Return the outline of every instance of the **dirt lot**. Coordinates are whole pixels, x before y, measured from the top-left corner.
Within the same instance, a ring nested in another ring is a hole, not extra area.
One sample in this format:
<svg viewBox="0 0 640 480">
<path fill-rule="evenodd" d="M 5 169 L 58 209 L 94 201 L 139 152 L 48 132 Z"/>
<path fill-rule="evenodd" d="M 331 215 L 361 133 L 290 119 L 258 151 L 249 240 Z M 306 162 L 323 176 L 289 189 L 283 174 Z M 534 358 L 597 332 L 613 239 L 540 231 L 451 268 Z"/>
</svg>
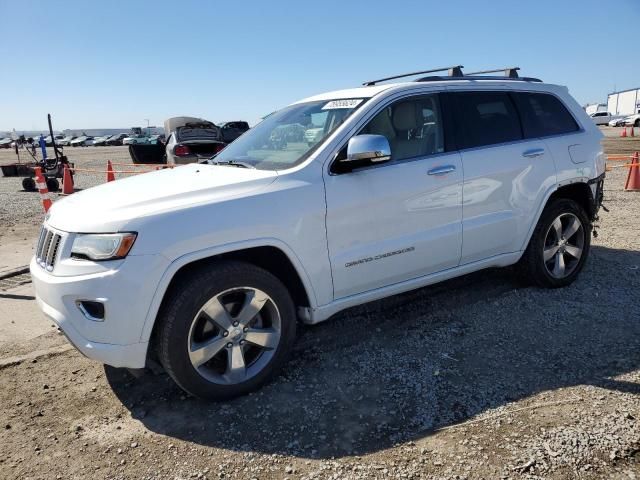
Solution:
<svg viewBox="0 0 640 480">
<path fill-rule="evenodd" d="M 164 374 L 148 374 L 136 379 L 127 372 L 101 366 L 64 347 L 65 341 L 54 329 L 30 340 L 0 347 L 0 478 L 140 478 L 325 479 L 416 478 L 487 479 L 510 478 L 640 479 L 640 193 L 622 191 L 626 169 L 615 169 L 608 174 L 604 201 L 610 213 L 603 212 L 587 267 L 572 287 L 551 291 L 534 288 L 520 282 L 511 269 L 485 271 L 343 312 L 324 324 L 302 329 L 296 352 L 281 377 L 257 393 L 231 402 L 208 404 L 184 395 Z M 21 193 L 16 179 L 0 179 L 0 198 L 1 244 L 6 245 L 35 233 L 42 216 L 36 194 Z M 604 140 L 608 154 L 640 150 L 640 140 L 617 140 L 618 128 Z M 0 301 L 34 303 L 24 286 L 0 292 Z M 100 165 L 112 153 L 105 149 L 86 149 L 81 153 Z M 15 203 L 22 207 L 19 215 L 12 211 Z"/>
<path fill-rule="evenodd" d="M 23 227 L 27 225 L 37 226 L 42 222 L 42 208 L 38 194 L 23 191 L 21 185 L 22 179 L 14 177 L 6 178 L 0 177 L 0 223 L 3 227 L 0 231 L 0 240 L 4 235 L 12 233 L 11 228 L 16 226 Z M 136 168 L 119 164 L 130 163 L 131 159 L 128 153 L 128 147 L 118 146 L 120 147 L 67 147 L 63 150 L 70 162 L 74 162 L 76 167 L 89 170 L 106 171 L 106 161 L 110 160 L 115 163 L 114 169 L 130 172 Z M 77 173 L 75 177 L 75 189 L 82 189 L 97 185 L 105 181 L 106 173 L 89 172 L 83 171 Z M 18 160 L 13 149 L 0 149 L 0 166 L 15 162 Z M 25 151 L 20 152 L 20 161 L 24 163 L 33 159 Z M 48 148 L 48 158 L 54 158 L 53 149 Z M 119 177 L 131 175 L 127 173 L 115 175 Z"/>
</svg>

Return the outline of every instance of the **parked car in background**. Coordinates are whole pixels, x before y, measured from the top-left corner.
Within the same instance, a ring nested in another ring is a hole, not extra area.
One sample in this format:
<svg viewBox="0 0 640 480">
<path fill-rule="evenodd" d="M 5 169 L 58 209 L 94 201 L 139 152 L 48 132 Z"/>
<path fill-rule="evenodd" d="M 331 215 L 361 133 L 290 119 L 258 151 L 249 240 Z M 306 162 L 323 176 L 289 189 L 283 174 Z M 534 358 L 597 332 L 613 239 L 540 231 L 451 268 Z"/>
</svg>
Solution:
<svg viewBox="0 0 640 480">
<path fill-rule="evenodd" d="M 290 144 L 304 143 L 306 140 L 305 136 L 306 132 L 306 128 L 300 123 L 293 123 L 289 124 L 284 124 L 277 127 L 271 132 L 269 139 L 269 144 L 268 148 L 275 149 L 285 149 Z"/>
<path fill-rule="evenodd" d="M 122 140 L 122 144 L 125 145 L 148 144 L 149 142 L 149 137 L 143 134 L 135 134 L 127 137 Z"/>
<path fill-rule="evenodd" d="M 75 139 L 70 142 L 70 146 L 74 147 L 87 146 L 93 145 L 94 137 L 90 136 L 83 135 Z"/>
<path fill-rule="evenodd" d="M 46 146 L 52 146 L 53 144 L 51 135 L 45 136 L 45 140 Z M 66 137 L 63 136 L 65 135 L 57 134 L 59 135 L 54 135 L 54 138 L 57 145 L 59 144 L 58 142 Z M 35 137 L 32 138 L 37 139 L 39 139 L 39 136 Z"/>
<path fill-rule="evenodd" d="M 107 144 L 107 142 L 110 137 L 111 136 L 107 135 L 105 136 L 95 137 L 93 141 L 93 146 L 106 146 Z"/>
<path fill-rule="evenodd" d="M 123 140 L 128 137 L 128 134 L 124 133 L 119 133 L 110 136 L 107 141 L 107 145 L 114 146 L 119 146 L 123 145 Z"/>
<path fill-rule="evenodd" d="M 77 136 L 66 136 L 61 139 L 56 141 L 57 144 L 61 146 L 69 146 L 71 142 L 72 141 L 78 138 Z M 39 136 L 33 136 L 34 140 L 38 141 Z"/>
<path fill-rule="evenodd" d="M 167 164 L 186 164 L 208 159 L 222 150 L 227 145 L 222 139 L 222 133 L 220 128 L 211 122 L 203 119 L 190 117 L 174 117 L 165 121 L 164 127 L 167 138 L 165 153 Z"/>
<path fill-rule="evenodd" d="M 629 126 L 640 127 L 640 110 L 638 110 L 635 114 L 628 116 L 624 118 L 624 124 L 625 126 Z"/>
<path fill-rule="evenodd" d="M 314 145 L 324 137 L 324 128 L 320 127 L 310 128 L 306 129 L 304 136 L 306 143 L 311 146 Z"/>
<path fill-rule="evenodd" d="M 614 115 L 609 112 L 594 112 L 590 116 L 596 125 L 607 125 L 612 120 L 624 117 L 619 115 Z"/>
<path fill-rule="evenodd" d="M 157 135 L 153 135 L 149 137 L 149 144 L 163 144 L 165 140 L 165 136 L 164 134 L 161 134 Z"/>
<path fill-rule="evenodd" d="M 608 122 L 608 126 L 613 127 L 618 127 L 623 126 L 625 122 L 625 118 L 623 117 L 621 118 L 617 118 L 613 119 Z"/>
<path fill-rule="evenodd" d="M 222 139 L 225 143 L 230 143 L 232 142 L 241 135 L 250 129 L 249 124 L 244 121 L 230 121 L 228 122 L 223 122 L 217 125 L 221 129 Z"/>
<path fill-rule="evenodd" d="M 0 140 L 0 148 L 2 148 L 7 149 L 11 147 L 11 143 L 14 141 L 9 137 L 8 137 Z"/>
</svg>

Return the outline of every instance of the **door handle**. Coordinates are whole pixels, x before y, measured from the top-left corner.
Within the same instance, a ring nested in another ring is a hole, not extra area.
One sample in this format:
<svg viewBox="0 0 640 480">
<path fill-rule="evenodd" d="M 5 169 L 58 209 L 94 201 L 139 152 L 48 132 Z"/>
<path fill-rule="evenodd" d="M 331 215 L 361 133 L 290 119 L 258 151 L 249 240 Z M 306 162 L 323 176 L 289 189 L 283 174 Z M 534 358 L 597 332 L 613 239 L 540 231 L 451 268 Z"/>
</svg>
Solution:
<svg viewBox="0 0 640 480">
<path fill-rule="evenodd" d="M 430 175 L 443 175 L 451 172 L 456 170 L 456 167 L 453 165 L 445 165 L 443 166 L 439 166 L 428 170 L 427 174 Z"/>
<path fill-rule="evenodd" d="M 528 150 L 522 153 L 522 156 L 525 157 L 529 158 L 533 158 L 544 155 L 546 151 L 542 148 L 536 148 L 534 149 Z"/>
</svg>

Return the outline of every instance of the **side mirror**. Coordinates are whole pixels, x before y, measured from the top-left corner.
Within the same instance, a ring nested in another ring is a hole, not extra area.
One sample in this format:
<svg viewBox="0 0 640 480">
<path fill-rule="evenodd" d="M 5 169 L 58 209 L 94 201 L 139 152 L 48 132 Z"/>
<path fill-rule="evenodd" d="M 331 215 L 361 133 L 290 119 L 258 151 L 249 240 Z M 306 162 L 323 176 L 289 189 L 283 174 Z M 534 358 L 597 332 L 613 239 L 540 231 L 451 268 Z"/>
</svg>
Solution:
<svg viewBox="0 0 640 480">
<path fill-rule="evenodd" d="M 386 137 L 381 135 L 363 134 L 352 137 L 349 141 L 347 148 L 347 158 L 344 162 L 366 161 L 377 162 L 383 162 L 391 159 L 391 152 L 389 143 Z"/>
</svg>

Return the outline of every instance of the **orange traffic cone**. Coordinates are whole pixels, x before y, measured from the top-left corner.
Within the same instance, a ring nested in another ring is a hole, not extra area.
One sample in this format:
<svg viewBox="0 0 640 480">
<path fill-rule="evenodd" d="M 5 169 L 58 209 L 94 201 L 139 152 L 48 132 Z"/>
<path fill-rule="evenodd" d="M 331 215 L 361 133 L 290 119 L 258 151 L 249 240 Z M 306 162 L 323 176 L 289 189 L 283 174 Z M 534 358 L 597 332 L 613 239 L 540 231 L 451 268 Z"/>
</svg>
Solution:
<svg viewBox="0 0 640 480">
<path fill-rule="evenodd" d="M 627 137 L 627 132 L 626 125 L 621 133 L 621 138 L 623 138 Z"/>
<path fill-rule="evenodd" d="M 115 179 L 115 177 L 111 161 L 109 159 L 107 162 L 107 174 L 106 181 L 109 182 L 114 181 Z"/>
<path fill-rule="evenodd" d="M 634 126 L 632 126 L 630 130 L 630 137 L 634 137 Z"/>
<path fill-rule="evenodd" d="M 625 191 L 640 191 L 640 162 L 639 158 L 640 156 L 638 152 L 635 152 L 630 166 L 627 178 L 625 185 Z"/>
<path fill-rule="evenodd" d="M 42 174 L 41 167 L 37 167 L 33 170 L 35 171 L 36 185 L 40 194 L 45 213 L 49 210 L 52 205 L 52 201 L 48 197 L 48 190 L 45 179 Z"/>
<path fill-rule="evenodd" d="M 74 191 L 73 177 L 72 176 L 70 170 L 67 165 L 64 166 L 63 183 L 63 195 L 71 195 Z"/>
</svg>

